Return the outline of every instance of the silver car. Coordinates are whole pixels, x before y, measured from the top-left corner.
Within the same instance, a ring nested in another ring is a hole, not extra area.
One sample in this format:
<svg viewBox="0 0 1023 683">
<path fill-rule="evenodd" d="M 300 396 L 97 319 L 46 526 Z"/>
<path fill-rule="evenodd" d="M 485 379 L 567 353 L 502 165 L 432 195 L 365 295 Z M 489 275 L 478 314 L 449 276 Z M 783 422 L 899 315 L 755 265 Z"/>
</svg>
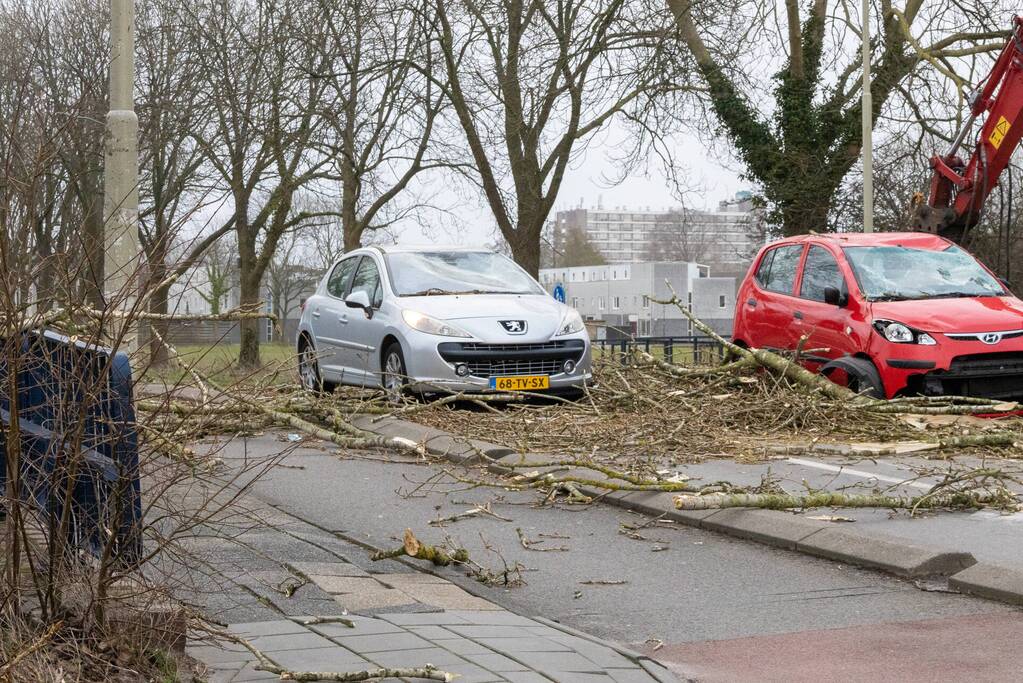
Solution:
<svg viewBox="0 0 1023 683">
<path fill-rule="evenodd" d="M 505 256 L 483 249 L 435 247 L 420 248 L 371 247 L 350 251 L 327 273 L 304 305 L 297 338 L 301 382 L 308 390 L 331 389 L 339 383 L 382 388 L 395 395 L 406 389 L 422 393 L 533 391 L 569 394 L 580 392 L 591 375 L 590 343 L 580 313 L 552 298 L 532 277 Z"/>
</svg>

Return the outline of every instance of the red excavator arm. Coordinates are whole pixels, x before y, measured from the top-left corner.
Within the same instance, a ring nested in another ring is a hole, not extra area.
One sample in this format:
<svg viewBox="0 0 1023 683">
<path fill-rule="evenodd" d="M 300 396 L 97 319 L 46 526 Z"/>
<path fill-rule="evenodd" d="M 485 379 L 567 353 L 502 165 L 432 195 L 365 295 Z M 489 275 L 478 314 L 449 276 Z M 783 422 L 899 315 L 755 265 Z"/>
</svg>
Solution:
<svg viewBox="0 0 1023 683">
<path fill-rule="evenodd" d="M 970 116 L 947 155 L 933 157 L 931 163 L 934 173 L 931 181 L 929 201 L 916 207 L 913 229 L 938 234 L 954 241 L 961 241 L 979 220 L 985 203 L 1007 165 L 1013 152 L 1023 137 L 1023 17 L 1013 17 L 1012 34 L 990 74 L 969 97 Z M 957 154 L 976 120 L 986 113 L 985 119 L 973 153 L 968 162 L 964 162 Z"/>
</svg>

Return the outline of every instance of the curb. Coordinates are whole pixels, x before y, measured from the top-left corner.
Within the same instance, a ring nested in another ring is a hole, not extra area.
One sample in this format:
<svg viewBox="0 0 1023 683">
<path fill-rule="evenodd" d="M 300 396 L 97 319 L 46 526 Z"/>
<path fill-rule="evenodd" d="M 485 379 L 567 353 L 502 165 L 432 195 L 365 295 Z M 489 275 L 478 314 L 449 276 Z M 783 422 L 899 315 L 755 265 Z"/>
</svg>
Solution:
<svg viewBox="0 0 1023 683">
<path fill-rule="evenodd" d="M 1023 605 L 1023 572 L 979 562 L 970 552 L 945 551 L 906 543 L 896 537 L 883 538 L 838 528 L 826 522 L 805 519 L 786 512 L 745 508 L 732 508 L 682 512 L 674 508 L 673 494 L 657 492 L 619 492 L 579 486 L 580 492 L 610 505 L 656 517 L 661 516 L 682 524 L 852 565 L 881 571 L 903 578 L 949 577 L 949 586 L 962 593 L 1016 605 Z M 480 452 L 494 460 L 523 457 L 512 449 L 476 440 L 459 438 L 449 433 L 392 417 L 376 422 L 364 417 L 355 420 L 358 427 L 374 433 L 408 438 L 423 444 L 428 453 L 462 464 L 480 463 Z M 505 473 L 512 470 L 492 462 L 488 467 L 493 471 Z"/>
</svg>

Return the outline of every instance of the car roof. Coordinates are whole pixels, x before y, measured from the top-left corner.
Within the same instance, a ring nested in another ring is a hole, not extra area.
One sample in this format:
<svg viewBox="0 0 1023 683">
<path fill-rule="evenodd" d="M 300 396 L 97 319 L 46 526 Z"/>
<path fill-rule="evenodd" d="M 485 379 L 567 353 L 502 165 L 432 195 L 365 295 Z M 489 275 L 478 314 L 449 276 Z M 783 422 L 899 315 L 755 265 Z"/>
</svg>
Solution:
<svg viewBox="0 0 1023 683">
<path fill-rule="evenodd" d="M 840 247 L 853 246 L 902 246 L 927 250 L 946 250 L 952 243 L 945 239 L 934 234 L 922 232 L 899 231 L 895 232 L 858 233 L 853 232 L 845 233 L 830 233 L 802 235 L 781 239 L 771 244 L 799 243 L 810 241 L 829 241 Z"/>
</svg>

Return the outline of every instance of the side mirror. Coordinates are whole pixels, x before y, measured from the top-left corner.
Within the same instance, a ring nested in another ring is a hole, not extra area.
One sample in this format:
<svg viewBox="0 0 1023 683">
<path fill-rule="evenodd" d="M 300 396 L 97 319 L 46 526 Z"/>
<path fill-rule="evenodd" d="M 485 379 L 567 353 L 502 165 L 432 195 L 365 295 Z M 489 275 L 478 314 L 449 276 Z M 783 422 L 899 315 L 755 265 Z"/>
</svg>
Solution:
<svg viewBox="0 0 1023 683">
<path fill-rule="evenodd" d="M 360 308 L 366 313 L 367 317 L 372 317 L 372 309 L 369 296 L 365 291 L 360 290 L 350 293 L 345 299 L 346 306 L 350 308 Z"/>
<path fill-rule="evenodd" d="M 824 290 L 824 301 L 825 303 L 839 307 L 843 307 L 847 305 L 848 301 L 848 297 L 841 292 L 838 288 L 832 287 L 826 287 Z"/>
</svg>

